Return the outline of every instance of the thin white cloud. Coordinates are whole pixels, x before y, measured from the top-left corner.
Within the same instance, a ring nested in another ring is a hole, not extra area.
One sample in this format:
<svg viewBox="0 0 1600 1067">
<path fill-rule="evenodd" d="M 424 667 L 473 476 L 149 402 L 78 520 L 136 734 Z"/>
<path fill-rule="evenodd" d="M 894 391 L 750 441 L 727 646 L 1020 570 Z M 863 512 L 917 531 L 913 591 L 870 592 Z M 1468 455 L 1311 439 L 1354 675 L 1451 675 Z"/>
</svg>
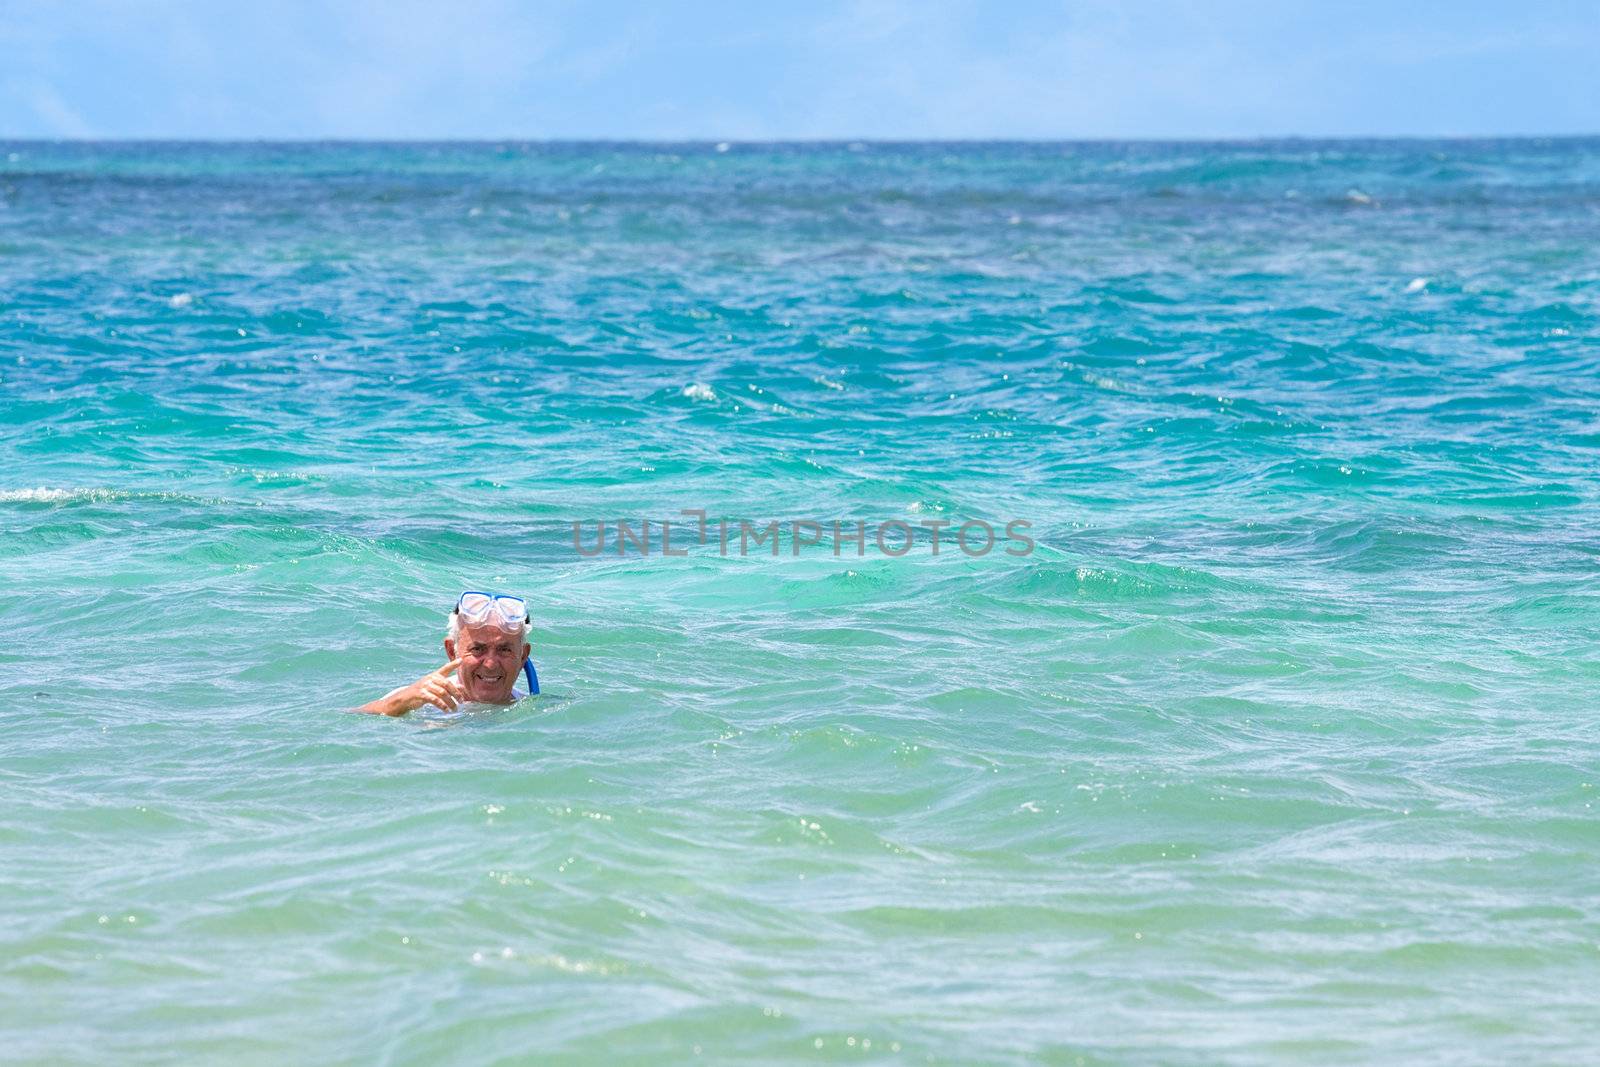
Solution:
<svg viewBox="0 0 1600 1067">
<path fill-rule="evenodd" d="M 79 111 L 70 104 L 54 86 L 38 79 L 20 83 L 14 81 L 8 84 L 6 96 L 19 100 L 30 109 L 35 120 L 48 136 L 66 139 L 92 139 L 98 136 L 96 129 Z"/>
</svg>

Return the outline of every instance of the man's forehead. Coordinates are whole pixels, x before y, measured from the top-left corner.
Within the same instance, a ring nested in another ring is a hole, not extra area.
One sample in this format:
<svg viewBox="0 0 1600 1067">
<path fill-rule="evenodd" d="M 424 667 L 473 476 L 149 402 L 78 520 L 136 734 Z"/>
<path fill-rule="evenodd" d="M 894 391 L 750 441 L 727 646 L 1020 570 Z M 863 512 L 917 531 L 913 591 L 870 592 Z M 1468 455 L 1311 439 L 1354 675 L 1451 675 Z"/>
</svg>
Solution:
<svg viewBox="0 0 1600 1067">
<path fill-rule="evenodd" d="M 514 644 L 518 643 L 520 639 L 516 633 L 491 625 L 468 625 L 460 626 L 459 639 L 463 641 L 475 643 L 480 642 L 488 644 L 503 642 Z"/>
</svg>

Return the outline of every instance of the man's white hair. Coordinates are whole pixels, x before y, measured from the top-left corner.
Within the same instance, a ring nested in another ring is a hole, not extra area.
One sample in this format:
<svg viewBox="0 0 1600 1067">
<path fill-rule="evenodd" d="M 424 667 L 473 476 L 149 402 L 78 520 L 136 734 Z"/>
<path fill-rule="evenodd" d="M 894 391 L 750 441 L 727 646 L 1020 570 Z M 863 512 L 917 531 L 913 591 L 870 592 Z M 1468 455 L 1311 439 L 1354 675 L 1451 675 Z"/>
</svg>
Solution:
<svg viewBox="0 0 1600 1067">
<path fill-rule="evenodd" d="M 461 619 L 459 613 L 453 610 L 447 615 L 447 637 L 453 641 L 457 639 L 461 628 Z M 506 633 L 512 633 L 525 641 L 531 629 L 529 620 L 525 617 L 516 628 L 510 629 L 494 624 L 494 628 Z"/>
</svg>

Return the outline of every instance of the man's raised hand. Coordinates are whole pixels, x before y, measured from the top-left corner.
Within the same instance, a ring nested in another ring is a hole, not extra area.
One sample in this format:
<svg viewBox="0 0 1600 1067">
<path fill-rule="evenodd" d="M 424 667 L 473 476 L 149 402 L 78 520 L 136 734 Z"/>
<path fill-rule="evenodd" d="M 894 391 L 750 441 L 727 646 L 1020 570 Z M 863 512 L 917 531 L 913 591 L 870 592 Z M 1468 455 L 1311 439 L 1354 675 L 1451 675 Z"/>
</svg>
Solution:
<svg viewBox="0 0 1600 1067">
<path fill-rule="evenodd" d="M 417 702 L 411 710 L 424 704 L 431 704 L 446 710 L 455 710 L 461 701 L 465 699 L 465 694 L 460 682 L 451 676 L 460 666 L 462 659 L 457 657 L 421 678 L 410 687 Z"/>
</svg>

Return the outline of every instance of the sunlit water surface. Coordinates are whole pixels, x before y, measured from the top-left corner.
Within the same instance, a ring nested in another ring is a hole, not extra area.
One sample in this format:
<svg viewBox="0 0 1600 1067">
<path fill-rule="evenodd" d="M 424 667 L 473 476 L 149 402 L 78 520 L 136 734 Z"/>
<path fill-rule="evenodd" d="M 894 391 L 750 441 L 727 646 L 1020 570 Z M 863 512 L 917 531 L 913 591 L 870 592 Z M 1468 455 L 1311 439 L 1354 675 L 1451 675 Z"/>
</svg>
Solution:
<svg viewBox="0 0 1600 1067">
<path fill-rule="evenodd" d="M 0 1046 L 8 1063 L 605 1063 L 1418 1064 L 1587 1062 L 1600 1046 L 1600 579 L 1600 141 L 1202 145 L 0 146 Z M 752 521 L 1031 521 L 1033 554 L 878 553 L 724 556 L 674 531 L 681 558 L 578 554 L 570 523 L 673 518 L 686 508 Z M 443 615 L 462 588 L 510 589 L 531 598 L 544 696 L 509 709 L 386 720 L 345 711 L 442 663 Z"/>
</svg>

